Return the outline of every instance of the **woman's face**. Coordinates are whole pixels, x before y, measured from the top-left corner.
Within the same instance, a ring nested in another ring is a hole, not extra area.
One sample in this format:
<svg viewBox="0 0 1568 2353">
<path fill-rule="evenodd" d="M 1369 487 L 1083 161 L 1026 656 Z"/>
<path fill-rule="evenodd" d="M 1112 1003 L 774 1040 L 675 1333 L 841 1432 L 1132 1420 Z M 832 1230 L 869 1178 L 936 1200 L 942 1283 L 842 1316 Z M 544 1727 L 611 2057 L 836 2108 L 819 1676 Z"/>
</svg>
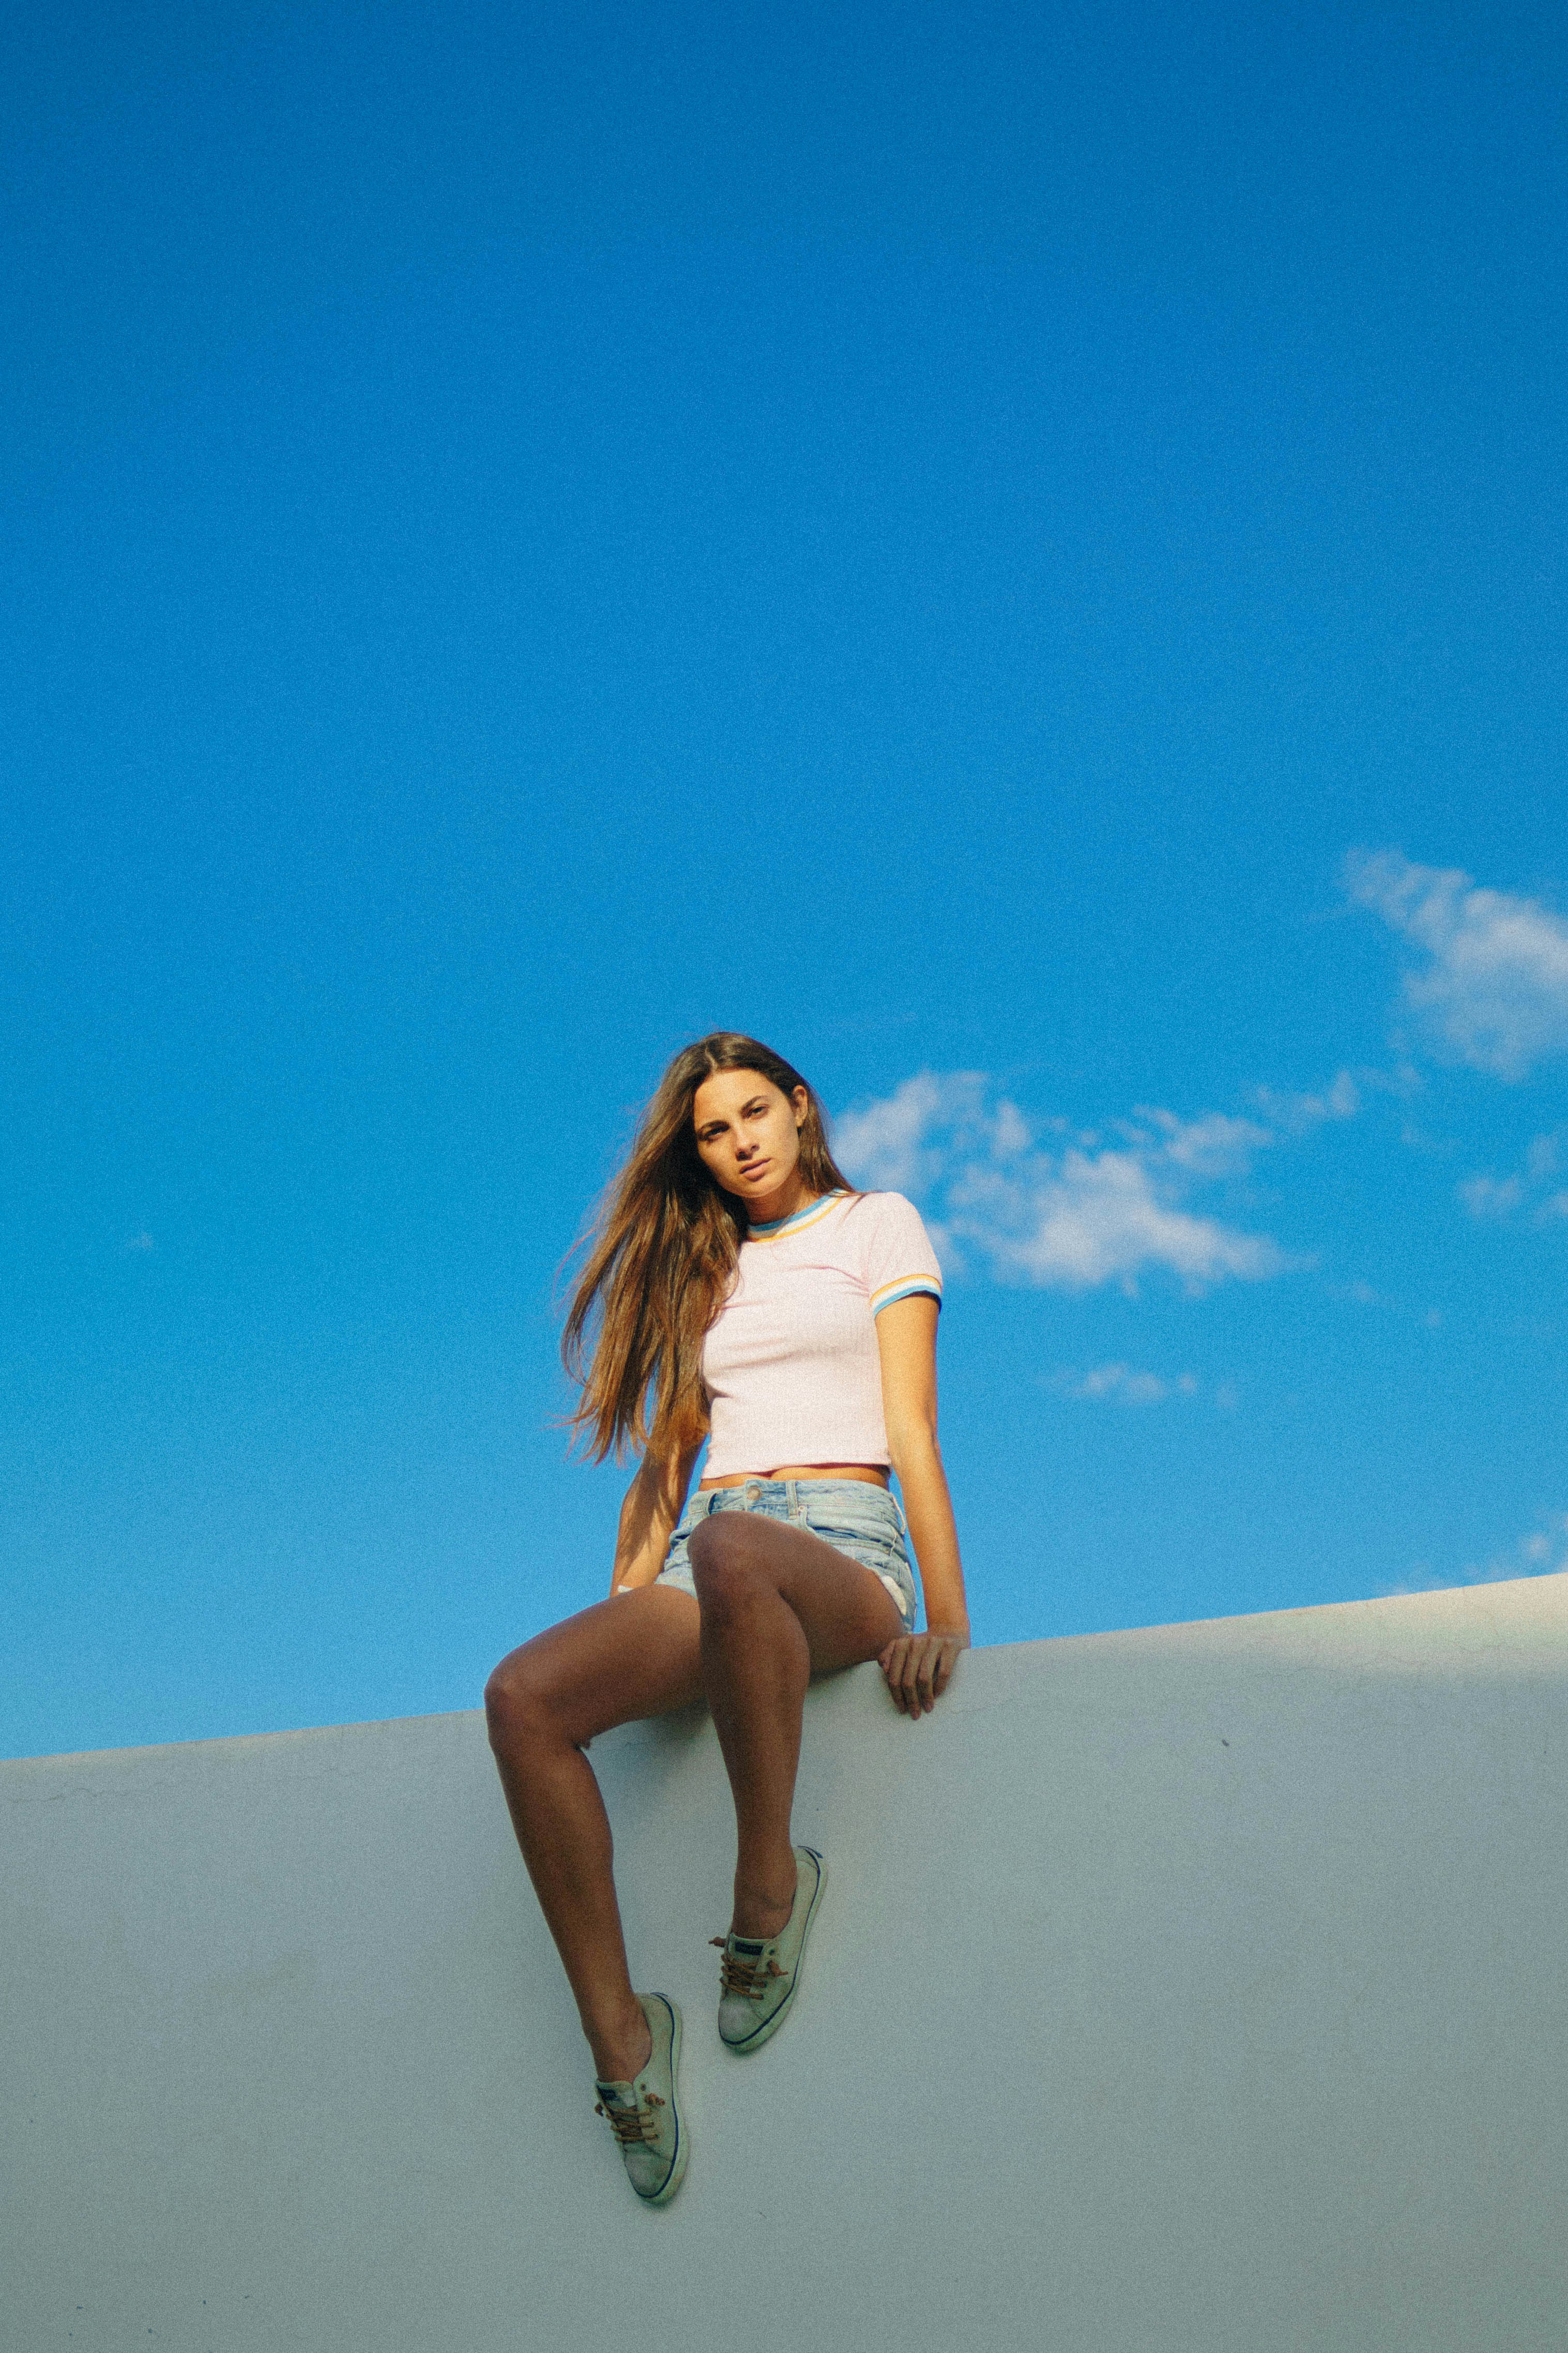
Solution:
<svg viewBox="0 0 1568 2353">
<path fill-rule="evenodd" d="M 804 1085 L 789 1096 L 757 1071 L 739 1070 L 711 1074 L 696 1091 L 693 1107 L 694 1130 L 700 1156 L 719 1185 L 748 1206 L 763 1205 L 763 1223 L 776 1196 L 792 1189 L 799 1158 L 800 1131 L 808 1104 Z"/>
</svg>

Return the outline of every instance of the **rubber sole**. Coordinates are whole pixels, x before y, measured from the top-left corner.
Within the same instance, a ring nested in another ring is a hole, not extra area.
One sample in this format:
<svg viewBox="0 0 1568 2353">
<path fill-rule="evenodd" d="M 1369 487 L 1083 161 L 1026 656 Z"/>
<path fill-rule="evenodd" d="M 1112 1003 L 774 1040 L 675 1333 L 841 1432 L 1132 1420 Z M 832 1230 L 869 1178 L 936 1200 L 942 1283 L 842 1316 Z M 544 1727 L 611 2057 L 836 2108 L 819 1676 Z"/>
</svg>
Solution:
<svg viewBox="0 0 1568 2353">
<path fill-rule="evenodd" d="M 759 2049 L 776 2033 L 790 2013 L 798 1989 L 807 1945 L 825 1887 L 827 1874 L 826 1861 L 816 1850 L 805 1849 L 815 1860 L 817 1871 L 816 1885 L 808 1909 L 799 1953 L 788 1992 L 773 2014 L 741 2042 L 725 2042 L 724 2047 L 738 2055 L 748 2055 Z"/>
</svg>

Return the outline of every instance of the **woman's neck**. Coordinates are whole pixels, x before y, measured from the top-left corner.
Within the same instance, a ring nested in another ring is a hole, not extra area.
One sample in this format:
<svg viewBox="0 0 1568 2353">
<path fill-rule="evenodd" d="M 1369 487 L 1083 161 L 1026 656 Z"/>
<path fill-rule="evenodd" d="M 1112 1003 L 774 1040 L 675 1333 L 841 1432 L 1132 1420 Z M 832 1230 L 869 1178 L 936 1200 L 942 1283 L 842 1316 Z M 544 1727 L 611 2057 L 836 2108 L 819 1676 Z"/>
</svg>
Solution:
<svg viewBox="0 0 1568 2353">
<path fill-rule="evenodd" d="M 797 1167 L 785 1184 L 769 1197 L 747 1201 L 746 1208 L 749 1222 L 753 1228 L 779 1224 L 811 1204 L 817 1197 L 815 1188 L 805 1180 Z"/>
</svg>

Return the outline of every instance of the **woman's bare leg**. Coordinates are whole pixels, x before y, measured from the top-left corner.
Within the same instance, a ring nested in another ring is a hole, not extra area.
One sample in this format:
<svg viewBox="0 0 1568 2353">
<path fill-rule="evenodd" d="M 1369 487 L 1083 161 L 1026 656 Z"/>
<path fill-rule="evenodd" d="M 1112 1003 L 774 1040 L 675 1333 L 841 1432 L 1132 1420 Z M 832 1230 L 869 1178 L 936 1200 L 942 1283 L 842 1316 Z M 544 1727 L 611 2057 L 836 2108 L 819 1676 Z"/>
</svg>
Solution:
<svg viewBox="0 0 1568 2353">
<path fill-rule="evenodd" d="M 742 1936 L 773 1936 L 788 1922 L 796 1873 L 790 1827 L 805 1690 L 812 1673 L 834 1672 L 875 1657 L 902 1630 L 902 1616 L 877 1577 L 804 1529 L 742 1510 L 708 1515 L 691 1530 L 689 1551 L 700 1601 L 700 1673 L 731 1779 L 738 1824 L 732 1927 Z"/>
<path fill-rule="evenodd" d="M 573 1989 L 599 2077 L 621 2082 L 634 2078 L 649 2053 L 648 2027 L 631 1984 L 613 1876 L 611 1828 L 584 1747 L 595 1735 L 626 1722 L 665 1713 L 701 1696 L 698 1609 L 688 1594 L 666 1588 L 621 1594 L 548 1630 L 501 1661 L 485 1692 L 490 1739 L 521 1852 Z"/>
</svg>

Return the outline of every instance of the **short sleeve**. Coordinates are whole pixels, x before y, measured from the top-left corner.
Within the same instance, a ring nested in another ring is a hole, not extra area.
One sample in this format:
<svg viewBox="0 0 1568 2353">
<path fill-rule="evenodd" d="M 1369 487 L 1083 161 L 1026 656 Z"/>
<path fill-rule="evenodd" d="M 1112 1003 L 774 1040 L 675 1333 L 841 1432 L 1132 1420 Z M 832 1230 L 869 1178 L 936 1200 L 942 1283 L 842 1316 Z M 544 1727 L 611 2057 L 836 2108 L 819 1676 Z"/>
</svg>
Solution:
<svg viewBox="0 0 1568 2353">
<path fill-rule="evenodd" d="M 942 1300 L 942 1279 L 936 1255 L 919 1213 L 909 1200 L 895 1192 L 864 1196 L 861 1206 L 868 1216 L 865 1265 L 872 1317 L 898 1300 L 921 1293 Z"/>
</svg>

